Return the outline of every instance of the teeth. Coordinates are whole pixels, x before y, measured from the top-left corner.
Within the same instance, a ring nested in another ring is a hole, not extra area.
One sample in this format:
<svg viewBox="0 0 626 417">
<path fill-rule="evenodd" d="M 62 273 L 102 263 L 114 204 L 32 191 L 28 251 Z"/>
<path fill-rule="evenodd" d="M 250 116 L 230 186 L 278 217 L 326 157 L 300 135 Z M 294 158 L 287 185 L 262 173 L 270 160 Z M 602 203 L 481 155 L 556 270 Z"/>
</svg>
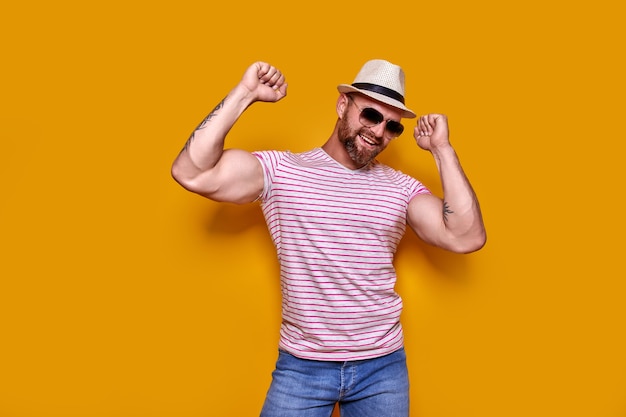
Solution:
<svg viewBox="0 0 626 417">
<path fill-rule="evenodd" d="M 376 142 L 362 135 L 360 135 L 363 140 L 367 143 L 373 146 L 376 145 Z"/>
</svg>

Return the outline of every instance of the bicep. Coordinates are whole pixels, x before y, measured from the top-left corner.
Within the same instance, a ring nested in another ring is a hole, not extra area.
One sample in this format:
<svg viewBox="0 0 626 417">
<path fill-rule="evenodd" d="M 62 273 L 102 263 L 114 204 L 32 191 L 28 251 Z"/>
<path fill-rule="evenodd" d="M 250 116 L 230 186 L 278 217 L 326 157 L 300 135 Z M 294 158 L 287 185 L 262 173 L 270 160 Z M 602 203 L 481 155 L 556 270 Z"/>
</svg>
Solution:
<svg viewBox="0 0 626 417">
<path fill-rule="evenodd" d="M 407 221 L 409 225 L 422 240 L 434 246 L 445 247 L 446 235 L 446 229 L 443 214 L 443 202 L 439 197 L 429 194 L 421 194 L 414 197 L 409 203 L 407 217 Z"/>
<path fill-rule="evenodd" d="M 226 149 L 223 153 L 215 167 L 198 175 L 194 180 L 195 186 L 193 191 L 215 201 L 235 203 L 239 204 L 255 201 L 263 190 L 264 180 L 262 165 L 256 156 L 249 152 L 237 149 Z"/>
</svg>

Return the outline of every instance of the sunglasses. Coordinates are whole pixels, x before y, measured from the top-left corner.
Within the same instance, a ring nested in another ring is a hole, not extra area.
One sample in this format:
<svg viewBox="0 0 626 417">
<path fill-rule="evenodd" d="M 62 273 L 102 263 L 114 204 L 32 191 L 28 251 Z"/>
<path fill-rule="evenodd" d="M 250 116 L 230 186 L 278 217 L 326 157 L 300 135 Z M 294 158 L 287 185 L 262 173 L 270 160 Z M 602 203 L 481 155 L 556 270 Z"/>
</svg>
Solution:
<svg viewBox="0 0 626 417">
<path fill-rule="evenodd" d="M 361 109 L 350 95 L 346 95 L 360 112 L 359 120 L 362 125 L 366 127 L 371 127 L 379 124 L 385 121 L 384 116 L 376 109 L 368 107 Z M 385 131 L 389 138 L 394 138 L 402 134 L 404 127 L 401 123 L 393 120 L 386 120 Z"/>
</svg>

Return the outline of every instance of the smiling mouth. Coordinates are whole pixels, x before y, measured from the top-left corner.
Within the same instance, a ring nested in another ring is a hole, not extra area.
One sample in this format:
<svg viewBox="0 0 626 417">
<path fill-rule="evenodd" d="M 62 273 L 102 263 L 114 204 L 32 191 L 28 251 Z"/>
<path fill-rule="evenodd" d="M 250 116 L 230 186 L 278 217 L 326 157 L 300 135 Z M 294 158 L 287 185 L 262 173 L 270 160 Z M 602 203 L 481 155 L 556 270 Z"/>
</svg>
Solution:
<svg viewBox="0 0 626 417">
<path fill-rule="evenodd" d="M 365 136 L 361 134 L 358 134 L 358 135 L 364 143 L 368 145 L 371 147 L 377 147 L 378 145 L 378 141 L 375 139 L 370 138 Z"/>
</svg>

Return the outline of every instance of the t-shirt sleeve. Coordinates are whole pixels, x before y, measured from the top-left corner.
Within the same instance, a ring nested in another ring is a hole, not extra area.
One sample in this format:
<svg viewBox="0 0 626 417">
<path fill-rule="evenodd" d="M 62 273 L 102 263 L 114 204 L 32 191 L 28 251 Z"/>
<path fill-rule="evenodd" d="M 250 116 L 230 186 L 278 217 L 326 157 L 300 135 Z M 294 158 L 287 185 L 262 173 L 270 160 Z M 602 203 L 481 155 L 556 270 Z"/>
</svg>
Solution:
<svg viewBox="0 0 626 417">
<path fill-rule="evenodd" d="M 412 199 L 416 196 L 422 194 L 432 194 L 431 192 L 426 186 L 416 179 L 411 177 L 408 177 L 409 181 L 409 201 Z"/>
<path fill-rule="evenodd" d="M 268 151 L 256 151 L 252 152 L 259 160 L 263 168 L 264 182 L 263 190 L 258 199 L 261 201 L 266 201 L 271 194 L 272 184 L 276 170 L 284 154 L 284 152 L 270 150 Z"/>
</svg>

